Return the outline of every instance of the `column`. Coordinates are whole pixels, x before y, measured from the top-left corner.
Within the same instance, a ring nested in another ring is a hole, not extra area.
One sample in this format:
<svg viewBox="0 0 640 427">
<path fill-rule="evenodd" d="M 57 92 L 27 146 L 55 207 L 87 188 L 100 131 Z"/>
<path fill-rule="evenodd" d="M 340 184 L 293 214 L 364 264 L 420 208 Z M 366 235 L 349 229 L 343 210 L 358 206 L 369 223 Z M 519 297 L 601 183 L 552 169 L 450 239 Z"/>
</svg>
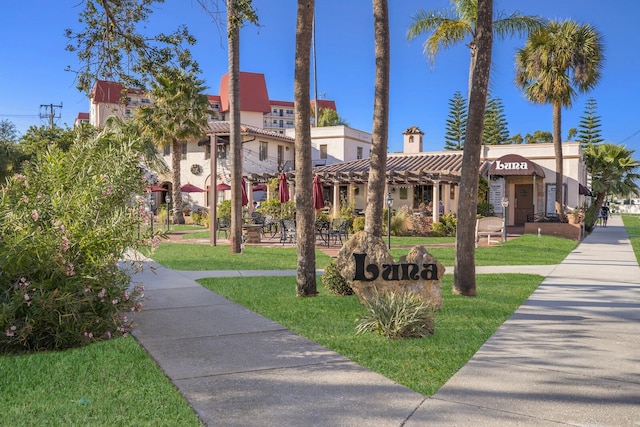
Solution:
<svg viewBox="0 0 640 427">
<path fill-rule="evenodd" d="M 432 214 L 433 222 L 439 222 L 440 216 L 439 202 L 440 198 L 440 190 L 439 192 L 440 181 L 433 181 L 432 190 L 433 211 Z"/>
</svg>

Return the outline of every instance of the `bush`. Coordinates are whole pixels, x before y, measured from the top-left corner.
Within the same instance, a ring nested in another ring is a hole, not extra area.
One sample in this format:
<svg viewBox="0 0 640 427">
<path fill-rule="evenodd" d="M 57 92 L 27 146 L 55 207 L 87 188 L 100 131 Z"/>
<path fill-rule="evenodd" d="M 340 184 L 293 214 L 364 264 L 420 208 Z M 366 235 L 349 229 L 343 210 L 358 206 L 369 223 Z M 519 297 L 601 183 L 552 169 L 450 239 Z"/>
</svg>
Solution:
<svg viewBox="0 0 640 427">
<path fill-rule="evenodd" d="M 457 224 L 457 217 L 453 214 L 444 214 L 440 217 L 440 221 L 432 224 L 431 233 L 430 231 L 431 236 L 436 237 L 452 236 L 456 236 Z"/>
<path fill-rule="evenodd" d="M 284 203 L 280 203 L 277 199 L 270 199 L 262 202 L 261 203 L 260 213 L 264 215 L 269 215 L 276 219 L 293 219 L 295 210 L 295 202 L 289 201 Z"/>
<path fill-rule="evenodd" d="M 139 296 L 141 289 L 130 290 L 130 276 L 117 265 L 126 250 L 139 248 L 141 242 L 137 240 L 140 221 L 149 218 L 144 209 L 144 198 L 134 196 L 143 193 L 144 184 L 139 163 L 139 154 L 132 144 L 123 138 L 119 139 L 108 133 L 103 133 L 88 141 L 76 141 L 65 154 L 53 145 L 39 155 L 18 174 L 9 179 L 0 195 L 0 302 L 0 350 L 14 352 L 69 348 L 99 340 L 127 334 L 132 324 L 126 313 L 140 308 Z M 158 243 L 159 237 L 152 237 L 152 243 Z"/>
<path fill-rule="evenodd" d="M 321 277 L 322 282 L 326 289 L 332 293 L 338 295 L 352 295 L 353 291 L 347 282 L 340 273 L 335 265 L 335 261 L 331 261 L 325 268 L 322 276 Z"/>
<path fill-rule="evenodd" d="M 217 218 L 231 218 L 231 200 L 224 200 L 218 204 L 216 210 L 216 214 Z"/>
<path fill-rule="evenodd" d="M 363 216 L 359 216 L 354 218 L 352 224 L 352 228 L 354 233 L 365 230 L 364 229 L 365 223 L 365 217 Z"/>
<path fill-rule="evenodd" d="M 358 320 L 356 332 L 361 333 L 369 331 L 378 333 L 390 339 L 411 338 L 420 338 L 434 333 L 435 310 L 432 304 L 427 303 L 414 294 L 408 293 L 385 292 L 381 293 L 376 291 L 372 297 L 364 303 L 369 315 Z"/>
</svg>

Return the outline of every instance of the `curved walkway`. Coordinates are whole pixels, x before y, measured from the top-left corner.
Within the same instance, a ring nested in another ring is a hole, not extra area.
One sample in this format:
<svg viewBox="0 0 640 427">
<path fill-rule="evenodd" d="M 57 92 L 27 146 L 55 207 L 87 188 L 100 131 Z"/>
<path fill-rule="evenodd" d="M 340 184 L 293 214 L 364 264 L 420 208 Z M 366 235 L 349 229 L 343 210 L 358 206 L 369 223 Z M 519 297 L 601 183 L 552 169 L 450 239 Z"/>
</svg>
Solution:
<svg viewBox="0 0 640 427">
<path fill-rule="evenodd" d="M 611 217 L 608 228 L 597 228 L 559 266 L 477 267 L 477 273 L 515 271 L 542 274 L 547 278 L 531 296 L 480 349 L 472 359 L 429 399 L 285 329 L 280 325 L 201 287 L 194 279 L 222 275 L 291 274 L 296 272 L 180 272 L 155 265 L 156 273 L 146 269 L 133 279 L 144 283 L 148 298 L 145 311 L 136 314 L 135 337 L 156 361 L 208 426 L 287 426 L 310 425 L 345 426 L 547 426 L 551 425 L 640 426 L 640 271 L 620 217 Z"/>
</svg>

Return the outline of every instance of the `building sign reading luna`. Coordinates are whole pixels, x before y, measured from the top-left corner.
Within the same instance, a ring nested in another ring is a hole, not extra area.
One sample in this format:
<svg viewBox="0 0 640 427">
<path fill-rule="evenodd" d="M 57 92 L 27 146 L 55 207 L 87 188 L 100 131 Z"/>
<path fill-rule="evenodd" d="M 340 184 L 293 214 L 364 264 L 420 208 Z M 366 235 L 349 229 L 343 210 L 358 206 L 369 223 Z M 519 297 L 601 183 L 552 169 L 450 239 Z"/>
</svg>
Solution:
<svg viewBox="0 0 640 427">
<path fill-rule="evenodd" d="M 382 280 L 387 281 L 412 280 L 438 280 L 438 268 L 436 263 L 419 265 L 415 263 L 403 263 L 383 264 L 379 266 L 375 264 L 364 265 L 367 254 L 363 253 L 352 253 L 355 260 L 355 272 L 353 280 L 365 281 L 375 281 L 381 276 Z"/>
<path fill-rule="evenodd" d="M 524 161 L 520 162 L 503 162 L 500 160 L 496 160 L 495 163 L 495 170 L 528 170 L 528 162 Z"/>
</svg>

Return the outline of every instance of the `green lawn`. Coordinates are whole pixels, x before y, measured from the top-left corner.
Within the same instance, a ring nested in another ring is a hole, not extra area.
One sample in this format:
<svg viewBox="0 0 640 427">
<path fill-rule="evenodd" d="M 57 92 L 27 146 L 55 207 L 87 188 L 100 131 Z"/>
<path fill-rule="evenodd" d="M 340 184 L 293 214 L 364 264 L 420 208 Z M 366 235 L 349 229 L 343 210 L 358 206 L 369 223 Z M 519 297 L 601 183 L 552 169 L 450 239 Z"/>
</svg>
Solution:
<svg viewBox="0 0 640 427">
<path fill-rule="evenodd" d="M 389 340 L 373 333 L 355 335 L 356 319 L 366 313 L 356 296 L 341 297 L 327 292 L 322 285 L 318 284 L 319 295 L 314 298 L 300 298 L 295 296 L 295 277 L 264 277 L 257 279 L 229 278 L 200 280 L 204 286 L 285 326 L 289 329 L 329 348 L 376 372 L 425 395 L 432 395 L 459 369 L 468 361 L 479 348 L 531 293 L 543 280 L 542 276 L 531 275 L 504 274 L 500 275 L 478 275 L 477 280 L 478 297 L 472 298 L 451 294 L 452 276 L 445 276 L 442 283 L 443 309 L 437 314 L 435 335 L 421 339 Z"/>
<path fill-rule="evenodd" d="M 635 254 L 637 259 L 640 260 L 640 215 L 624 214 L 622 216 L 623 222 L 628 233 L 630 237 L 630 241 Z"/>
<path fill-rule="evenodd" d="M 2 377 L 0 391 L 0 425 L 16 427 L 23 426 L 182 426 L 201 426 L 200 422 L 190 407 L 145 351 L 131 337 L 114 339 L 71 350 L 12 356 L 0 355 L 0 370 Z"/>
</svg>

